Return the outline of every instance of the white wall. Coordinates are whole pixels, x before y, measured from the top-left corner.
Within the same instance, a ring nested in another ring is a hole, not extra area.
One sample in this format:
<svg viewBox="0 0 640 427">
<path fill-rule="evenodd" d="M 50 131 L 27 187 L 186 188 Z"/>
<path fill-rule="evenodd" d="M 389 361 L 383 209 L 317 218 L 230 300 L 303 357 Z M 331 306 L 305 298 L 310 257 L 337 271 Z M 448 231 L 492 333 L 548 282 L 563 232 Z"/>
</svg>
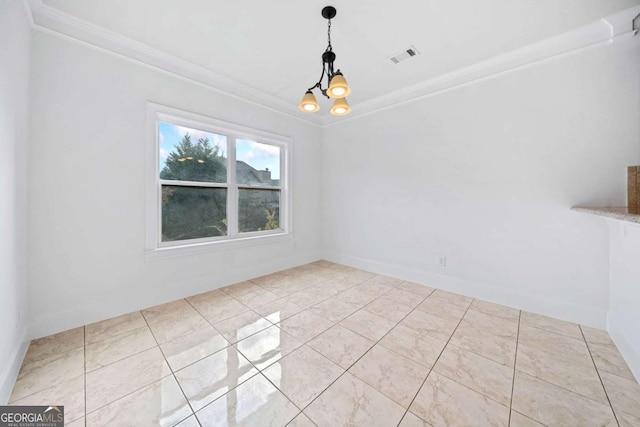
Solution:
<svg viewBox="0 0 640 427">
<path fill-rule="evenodd" d="M 28 132 L 29 68 L 31 35 L 26 11 L 21 0 L 0 0 L 0 178 L 0 404 L 6 402 L 18 372 L 27 343 L 27 310 L 26 247 L 27 184 L 26 163 Z"/>
<path fill-rule="evenodd" d="M 637 379 L 640 379 L 640 318 L 640 225 L 627 224 L 619 221 L 609 220 L 610 240 L 610 308 L 608 320 L 608 330 L 622 353 Z"/>
<path fill-rule="evenodd" d="M 608 303 L 608 232 L 603 228 L 593 227 L 593 219 L 568 210 L 572 205 L 617 206 L 625 203 L 626 166 L 640 163 L 640 36 L 631 41 L 615 43 L 532 66 L 327 128 L 323 145 L 323 257 L 375 271 L 597 327 L 605 328 Z M 440 255 L 448 257 L 446 267 L 437 266 Z"/>
<path fill-rule="evenodd" d="M 40 336 L 183 297 L 231 283 L 318 259 L 321 240 L 321 128 L 225 95 L 189 81 L 62 39 L 36 32 L 33 41 L 32 101 L 30 175 L 32 184 L 30 226 L 31 294 L 34 336 Z M 145 260 L 145 165 L 146 101 L 154 102 L 293 138 L 293 241 L 239 249 L 227 250 L 186 257 Z"/>
</svg>

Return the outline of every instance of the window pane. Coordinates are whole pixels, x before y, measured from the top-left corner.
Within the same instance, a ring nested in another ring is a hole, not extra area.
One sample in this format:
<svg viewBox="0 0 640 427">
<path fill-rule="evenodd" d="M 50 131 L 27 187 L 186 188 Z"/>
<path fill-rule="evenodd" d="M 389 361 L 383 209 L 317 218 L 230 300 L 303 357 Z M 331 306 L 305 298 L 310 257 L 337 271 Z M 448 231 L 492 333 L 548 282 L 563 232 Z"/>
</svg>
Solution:
<svg viewBox="0 0 640 427">
<path fill-rule="evenodd" d="M 266 186 L 280 186 L 280 147 L 272 145 L 260 143 L 248 140 L 240 139 L 236 141 L 236 160 L 237 181 L 239 185 Z"/>
<path fill-rule="evenodd" d="M 160 121 L 158 134 L 159 142 L 160 179 L 173 180 L 222 183 L 227 181 L 227 160 L 226 156 L 227 146 L 227 137 L 225 136 Z"/>
<path fill-rule="evenodd" d="M 280 190 L 239 189 L 239 199 L 238 220 L 240 232 L 246 232 L 279 229 Z"/>
<path fill-rule="evenodd" d="M 162 185 L 162 241 L 169 241 L 184 240 L 227 235 L 226 203 L 227 190 L 223 188 L 197 187 L 170 186 Z"/>
</svg>

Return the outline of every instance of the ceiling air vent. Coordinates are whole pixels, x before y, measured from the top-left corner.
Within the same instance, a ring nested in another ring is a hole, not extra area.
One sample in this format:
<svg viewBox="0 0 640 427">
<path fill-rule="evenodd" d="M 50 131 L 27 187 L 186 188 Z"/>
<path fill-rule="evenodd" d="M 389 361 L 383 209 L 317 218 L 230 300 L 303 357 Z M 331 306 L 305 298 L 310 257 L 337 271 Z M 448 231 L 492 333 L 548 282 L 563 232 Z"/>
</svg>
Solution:
<svg viewBox="0 0 640 427">
<path fill-rule="evenodd" d="M 420 53 L 417 50 L 414 46 L 410 46 L 410 47 L 406 49 L 400 53 L 389 58 L 392 62 L 396 64 L 407 59 L 417 55 Z"/>
</svg>

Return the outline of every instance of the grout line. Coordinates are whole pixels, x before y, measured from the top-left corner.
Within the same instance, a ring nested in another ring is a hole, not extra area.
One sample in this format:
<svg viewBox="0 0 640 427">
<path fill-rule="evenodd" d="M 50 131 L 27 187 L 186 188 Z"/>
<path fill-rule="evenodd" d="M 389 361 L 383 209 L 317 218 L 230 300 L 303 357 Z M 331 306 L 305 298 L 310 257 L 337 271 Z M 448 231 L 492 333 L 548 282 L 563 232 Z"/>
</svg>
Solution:
<svg viewBox="0 0 640 427">
<path fill-rule="evenodd" d="M 471 302 L 460 319 L 456 327 L 451 334 L 445 345 L 431 367 L 421 385 L 408 406 L 398 424 L 398 427 L 402 422 L 402 421 L 406 416 L 418 395 L 424 386 L 424 385 L 431 374 L 433 370 L 437 363 L 449 344 L 449 343 L 469 310 L 474 300 L 473 298 Z M 422 417 L 417 417 L 420 418 L 422 421 Z"/>
<path fill-rule="evenodd" d="M 514 364 L 512 382 L 511 396 L 510 397 L 509 410 L 508 425 L 511 426 L 511 416 L 513 409 L 512 410 L 513 397 L 515 385 L 515 381 L 517 361 L 518 350 L 519 340 L 520 326 L 522 311 L 519 311 L 518 322 L 518 328 L 516 338 L 516 346 L 515 351 Z"/>
<path fill-rule="evenodd" d="M 603 382 L 598 368 L 593 357 L 589 344 L 580 325 L 578 325 L 582 336 L 585 343 L 590 356 L 599 379 L 604 391 L 606 397 L 617 424 L 620 426 L 620 423 L 617 417 L 617 415 L 614 409 L 606 389 Z"/>
</svg>

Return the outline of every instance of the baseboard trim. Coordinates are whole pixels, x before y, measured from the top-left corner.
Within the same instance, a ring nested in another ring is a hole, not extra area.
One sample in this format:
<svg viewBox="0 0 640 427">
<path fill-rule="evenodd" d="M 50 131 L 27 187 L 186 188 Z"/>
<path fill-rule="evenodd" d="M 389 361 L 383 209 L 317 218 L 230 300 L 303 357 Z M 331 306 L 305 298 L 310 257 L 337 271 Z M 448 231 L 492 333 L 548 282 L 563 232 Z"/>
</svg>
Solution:
<svg viewBox="0 0 640 427">
<path fill-rule="evenodd" d="M 462 279 L 425 270 L 414 269 L 398 265 L 331 251 L 323 251 L 323 258 L 330 261 L 377 273 L 472 297 L 572 322 L 600 329 L 605 329 L 607 324 L 607 311 L 593 308 L 587 308 L 559 301 L 554 301 L 539 295 L 532 295 L 513 292 L 494 285 Z"/>
<path fill-rule="evenodd" d="M 31 328 L 33 338 L 38 338 L 121 315 L 219 288 L 228 285 L 319 260 L 318 253 L 274 260 L 259 264 L 253 264 L 243 269 L 237 269 L 217 276 L 214 284 L 209 278 L 201 283 L 186 283 L 179 287 L 167 286 L 158 289 L 151 293 L 146 290 L 125 295 L 120 295 L 108 300 L 103 300 L 90 305 L 65 311 L 53 313 L 38 317 L 32 321 Z"/>
<path fill-rule="evenodd" d="M 12 391 L 20 370 L 30 342 L 29 335 L 29 328 L 25 326 L 14 344 L 13 349 L 14 349 L 2 370 L 2 377 L 0 377 L 0 404 L 5 405 L 8 403 Z"/>
<path fill-rule="evenodd" d="M 613 313 L 609 310 L 607 320 L 608 325 L 607 329 L 610 335 L 635 377 L 637 381 L 640 381 L 640 345 L 636 344 L 638 348 L 634 347 L 633 340 L 629 338 L 629 334 L 624 326 L 626 323 L 620 319 Z"/>
</svg>

